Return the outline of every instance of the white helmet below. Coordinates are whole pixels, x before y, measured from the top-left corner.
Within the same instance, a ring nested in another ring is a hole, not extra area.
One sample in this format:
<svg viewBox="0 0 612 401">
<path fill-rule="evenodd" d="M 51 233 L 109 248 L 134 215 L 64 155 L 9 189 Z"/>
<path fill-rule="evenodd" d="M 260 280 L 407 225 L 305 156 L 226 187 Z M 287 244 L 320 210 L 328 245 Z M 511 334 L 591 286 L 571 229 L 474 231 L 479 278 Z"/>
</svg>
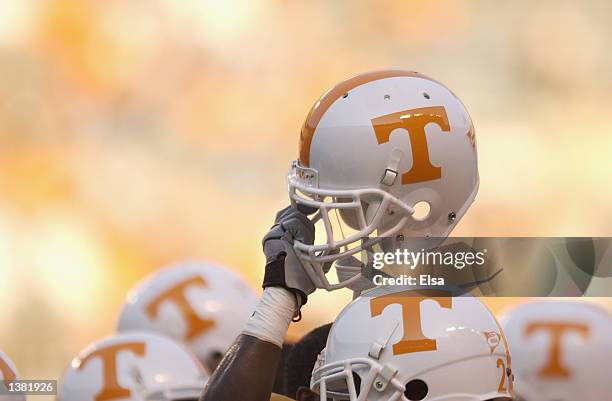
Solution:
<svg viewBox="0 0 612 401">
<path fill-rule="evenodd" d="M 0 350 L 0 387 L 2 384 L 3 380 L 6 384 L 6 381 L 19 380 L 20 378 L 18 373 L 16 367 L 13 362 L 8 356 L 7 354 Z M 26 399 L 25 395 L 0 395 L 0 401 L 25 401 Z"/>
<path fill-rule="evenodd" d="M 208 368 L 212 371 L 225 352 L 240 333 L 244 324 L 255 308 L 257 296 L 243 278 L 226 268 L 206 262 L 189 262 L 175 265 L 156 273 L 139 283 L 128 295 L 118 322 L 118 331 L 123 332 L 135 330 L 156 332 L 185 343 Z"/>
<path fill-rule="evenodd" d="M 325 238 L 312 245 L 296 243 L 295 248 L 306 266 L 306 270 L 317 286 L 330 290 L 347 286 L 348 282 L 331 283 L 325 276 L 330 263 L 361 251 L 367 238 L 371 244 L 384 237 L 391 237 L 388 251 L 402 247 L 401 238 L 446 238 L 474 200 L 479 184 L 474 128 L 467 110 L 458 98 L 444 85 L 419 73 L 408 71 L 376 71 L 356 76 L 340 83 L 328 91 L 314 104 L 302 128 L 299 147 L 299 159 L 293 162 L 289 175 L 289 191 L 292 204 L 307 206 L 316 210 L 315 220 L 323 222 Z"/>
<path fill-rule="evenodd" d="M 519 399 L 526 401 L 602 401 L 610 398 L 609 380 L 612 357 L 612 316 L 606 311 L 595 305 L 580 301 L 560 301 L 544 300 L 527 302 L 507 312 L 503 319 L 503 326 L 513 354 L 514 370 L 516 377 L 516 392 Z"/>
<path fill-rule="evenodd" d="M 122 333 L 102 340 L 88 346 L 71 363 L 64 374 L 57 401 L 93 401 L 110 400 L 133 401 L 159 401 L 198 400 L 201 393 L 208 379 L 208 374 L 197 358 L 182 345 L 169 338 L 149 333 Z"/>
<path fill-rule="evenodd" d="M 465 296 L 451 297 L 449 292 L 435 289 L 411 290 L 389 287 L 381 287 L 357 298 L 342 311 L 332 326 L 325 349 L 319 357 L 312 374 L 311 388 L 325 399 L 360 401 L 460 401 L 511 400 L 513 387 L 510 355 L 503 332 L 491 312 L 476 298 Z"/>
</svg>

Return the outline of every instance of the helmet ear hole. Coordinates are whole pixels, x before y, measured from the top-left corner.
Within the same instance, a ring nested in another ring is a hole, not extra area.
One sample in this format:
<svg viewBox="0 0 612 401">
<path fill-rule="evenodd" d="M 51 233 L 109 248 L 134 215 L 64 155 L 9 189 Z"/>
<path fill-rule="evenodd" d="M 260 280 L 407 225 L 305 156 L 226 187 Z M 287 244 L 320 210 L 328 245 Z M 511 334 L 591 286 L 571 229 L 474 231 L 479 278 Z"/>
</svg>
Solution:
<svg viewBox="0 0 612 401">
<path fill-rule="evenodd" d="M 419 379 L 414 379 L 416 380 L 412 380 L 406 384 L 404 394 L 407 399 L 411 401 L 418 401 L 422 400 L 427 396 L 428 392 L 428 388 L 427 384 L 423 381 Z"/>
<path fill-rule="evenodd" d="M 412 218 L 418 221 L 422 221 L 426 219 L 429 215 L 431 211 L 431 206 L 429 202 L 425 201 L 420 201 L 416 203 L 415 203 L 413 207 L 414 211 L 414 215 L 413 213 Z"/>
</svg>

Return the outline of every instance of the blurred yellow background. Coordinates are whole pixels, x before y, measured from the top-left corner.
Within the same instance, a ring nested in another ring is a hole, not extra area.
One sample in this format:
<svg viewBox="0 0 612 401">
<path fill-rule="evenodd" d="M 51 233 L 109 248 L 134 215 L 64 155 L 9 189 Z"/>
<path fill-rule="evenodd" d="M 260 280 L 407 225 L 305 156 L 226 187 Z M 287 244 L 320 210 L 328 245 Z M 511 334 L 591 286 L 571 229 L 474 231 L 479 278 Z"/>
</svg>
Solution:
<svg viewBox="0 0 612 401">
<path fill-rule="evenodd" d="M 421 71 L 447 84 L 465 103 L 475 123 L 479 151 L 481 184 L 477 201 L 459 225 L 454 235 L 612 236 L 612 129 L 612 28 L 608 22 L 612 7 L 608 1 L 336 1 L 224 0 L 174 1 L 4 0 L 0 2 L 0 303 L 0 348 L 6 350 L 26 378 L 57 378 L 73 356 L 90 341 L 112 333 L 125 292 L 146 274 L 177 260 L 205 258 L 235 267 L 257 288 L 263 274 L 260 240 L 273 219 L 275 211 L 288 203 L 284 178 L 290 163 L 297 155 L 297 135 L 307 111 L 322 92 L 340 80 L 371 69 L 397 68 Z M 312 296 L 301 323 L 292 329 L 296 335 L 332 319 L 351 294 L 341 292 Z M 492 300 L 494 310 L 514 301 Z"/>
</svg>

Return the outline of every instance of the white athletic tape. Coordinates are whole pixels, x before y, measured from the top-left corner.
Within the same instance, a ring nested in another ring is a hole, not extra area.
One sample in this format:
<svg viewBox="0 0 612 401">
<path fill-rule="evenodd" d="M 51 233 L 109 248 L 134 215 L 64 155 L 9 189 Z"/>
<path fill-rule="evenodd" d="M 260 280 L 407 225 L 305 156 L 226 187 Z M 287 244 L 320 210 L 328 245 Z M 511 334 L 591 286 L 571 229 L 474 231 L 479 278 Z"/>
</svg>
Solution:
<svg viewBox="0 0 612 401">
<path fill-rule="evenodd" d="M 280 287 L 266 287 L 262 296 L 252 315 L 248 320 L 242 333 L 253 336 L 263 341 L 270 342 L 281 348 L 291 320 L 297 310 L 297 302 L 296 297 L 292 292 Z"/>
</svg>

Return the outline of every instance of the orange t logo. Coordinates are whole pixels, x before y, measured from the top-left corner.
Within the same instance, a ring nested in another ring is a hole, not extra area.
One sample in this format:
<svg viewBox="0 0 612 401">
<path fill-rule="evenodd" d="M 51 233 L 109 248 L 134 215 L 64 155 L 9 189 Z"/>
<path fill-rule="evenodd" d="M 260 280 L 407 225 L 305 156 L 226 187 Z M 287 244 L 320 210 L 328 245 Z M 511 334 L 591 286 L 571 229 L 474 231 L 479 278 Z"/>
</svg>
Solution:
<svg viewBox="0 0 612 401">
<path fill-rule="evenodd" d="M 131 393 L 129 389 L 120 386 L 117 379 L 117 373 L 116 356 L 121 351 L 127 350 L 139 356 L 145 356 L 145 343 L 141 342 L 133 342 L 129 343 L 117 344 L 105 348 L 99 349 L 87 355 L 81 359 L 78 369 L 81 370 L 92 358 L 99 357 L 102 363 L 103 377 L 103 385 L 102 389 L 95 397 L 95 401 L 103 401 L 130 397 Z"/>
<path fill-rule="evenodd" d="M 151 319 L 156 318 L 160 305 L 165 301 L 172 301 L 179 309 L 188 326 L 185 339 L 190 341 L 214 326 L 214 321 L 200 318 L 187 299 L 185 295 L 186 288 L 193 285 L 197 285 L 201 287 L 206 287 L 207 283 L 200 275 L 184 280 L 163 292 L 146 307 L 146 313 Z"/>
<path fill-rule="evenodd" d="M 370 302 L 371 312 L 371 316 L 375 317 L 381 314 L 387 306 L 394 304 L 400 304 L 402 309 L 403 333 L 403 338 L 398 342 L 393 345 L 393 354 L 397 355 L 409 353 L 428 351 L 434 351 L 438 348 L 436 340 L 428 339 L 422 332 L 420 308 L 421 302 L 425 300 L 435 300 L 440 306 L 448 309 L 452 308 L 452 298 L 448 292 L 437 290 L 424 290 L 419 292 L 422 296 L 415 296 L 413 291 L 405 291 L 372 298 Z"/>
<path fill-rule="evenodd" d="M 15 380 L 16 379 L 16 375 L 14 371 L 11 368 L 6 361 L 4 361 L 0 356 L 0 372 L 2 375 L 2 380 L 9 381 Z"/>
<path fill-rule="evenodd" d="M 406 110 L 378 117 L 371 120 L 379 145 L 388 142 L 392 131 L 399 128 L 407 129 L 411 144 L 413 164 L 410 170 L 402 174 L 401 180 L 402 184 L 408 184 L 433 180 L 441 178 L 441 168 L 432 165 L 430 160 L 425 128 L 427 124 L 434 123 L 438 125 L 442 131 L 447 132 L 451 130 L 445 108 L 441 106 L 429 107 Z"/>
<path fill-rule="evenodd" d="M 538 322 L 529 324 L 526 328 L 526 335 L 530 336 L 535 332 L 545 330 L 549 333 L 551 342 L 548 351 L 548 359 L 547 363 L 538 373 L 540 377 L 557 378 L 567 378 L 571 376 L 571 371 L 561 363 L 561 339 L 564 334 L 569 331 L 573 331 L 578 332 L 583 339 L 588 338 L 590 331 L 588 325 L 566 322 Z"/>
</svg>

